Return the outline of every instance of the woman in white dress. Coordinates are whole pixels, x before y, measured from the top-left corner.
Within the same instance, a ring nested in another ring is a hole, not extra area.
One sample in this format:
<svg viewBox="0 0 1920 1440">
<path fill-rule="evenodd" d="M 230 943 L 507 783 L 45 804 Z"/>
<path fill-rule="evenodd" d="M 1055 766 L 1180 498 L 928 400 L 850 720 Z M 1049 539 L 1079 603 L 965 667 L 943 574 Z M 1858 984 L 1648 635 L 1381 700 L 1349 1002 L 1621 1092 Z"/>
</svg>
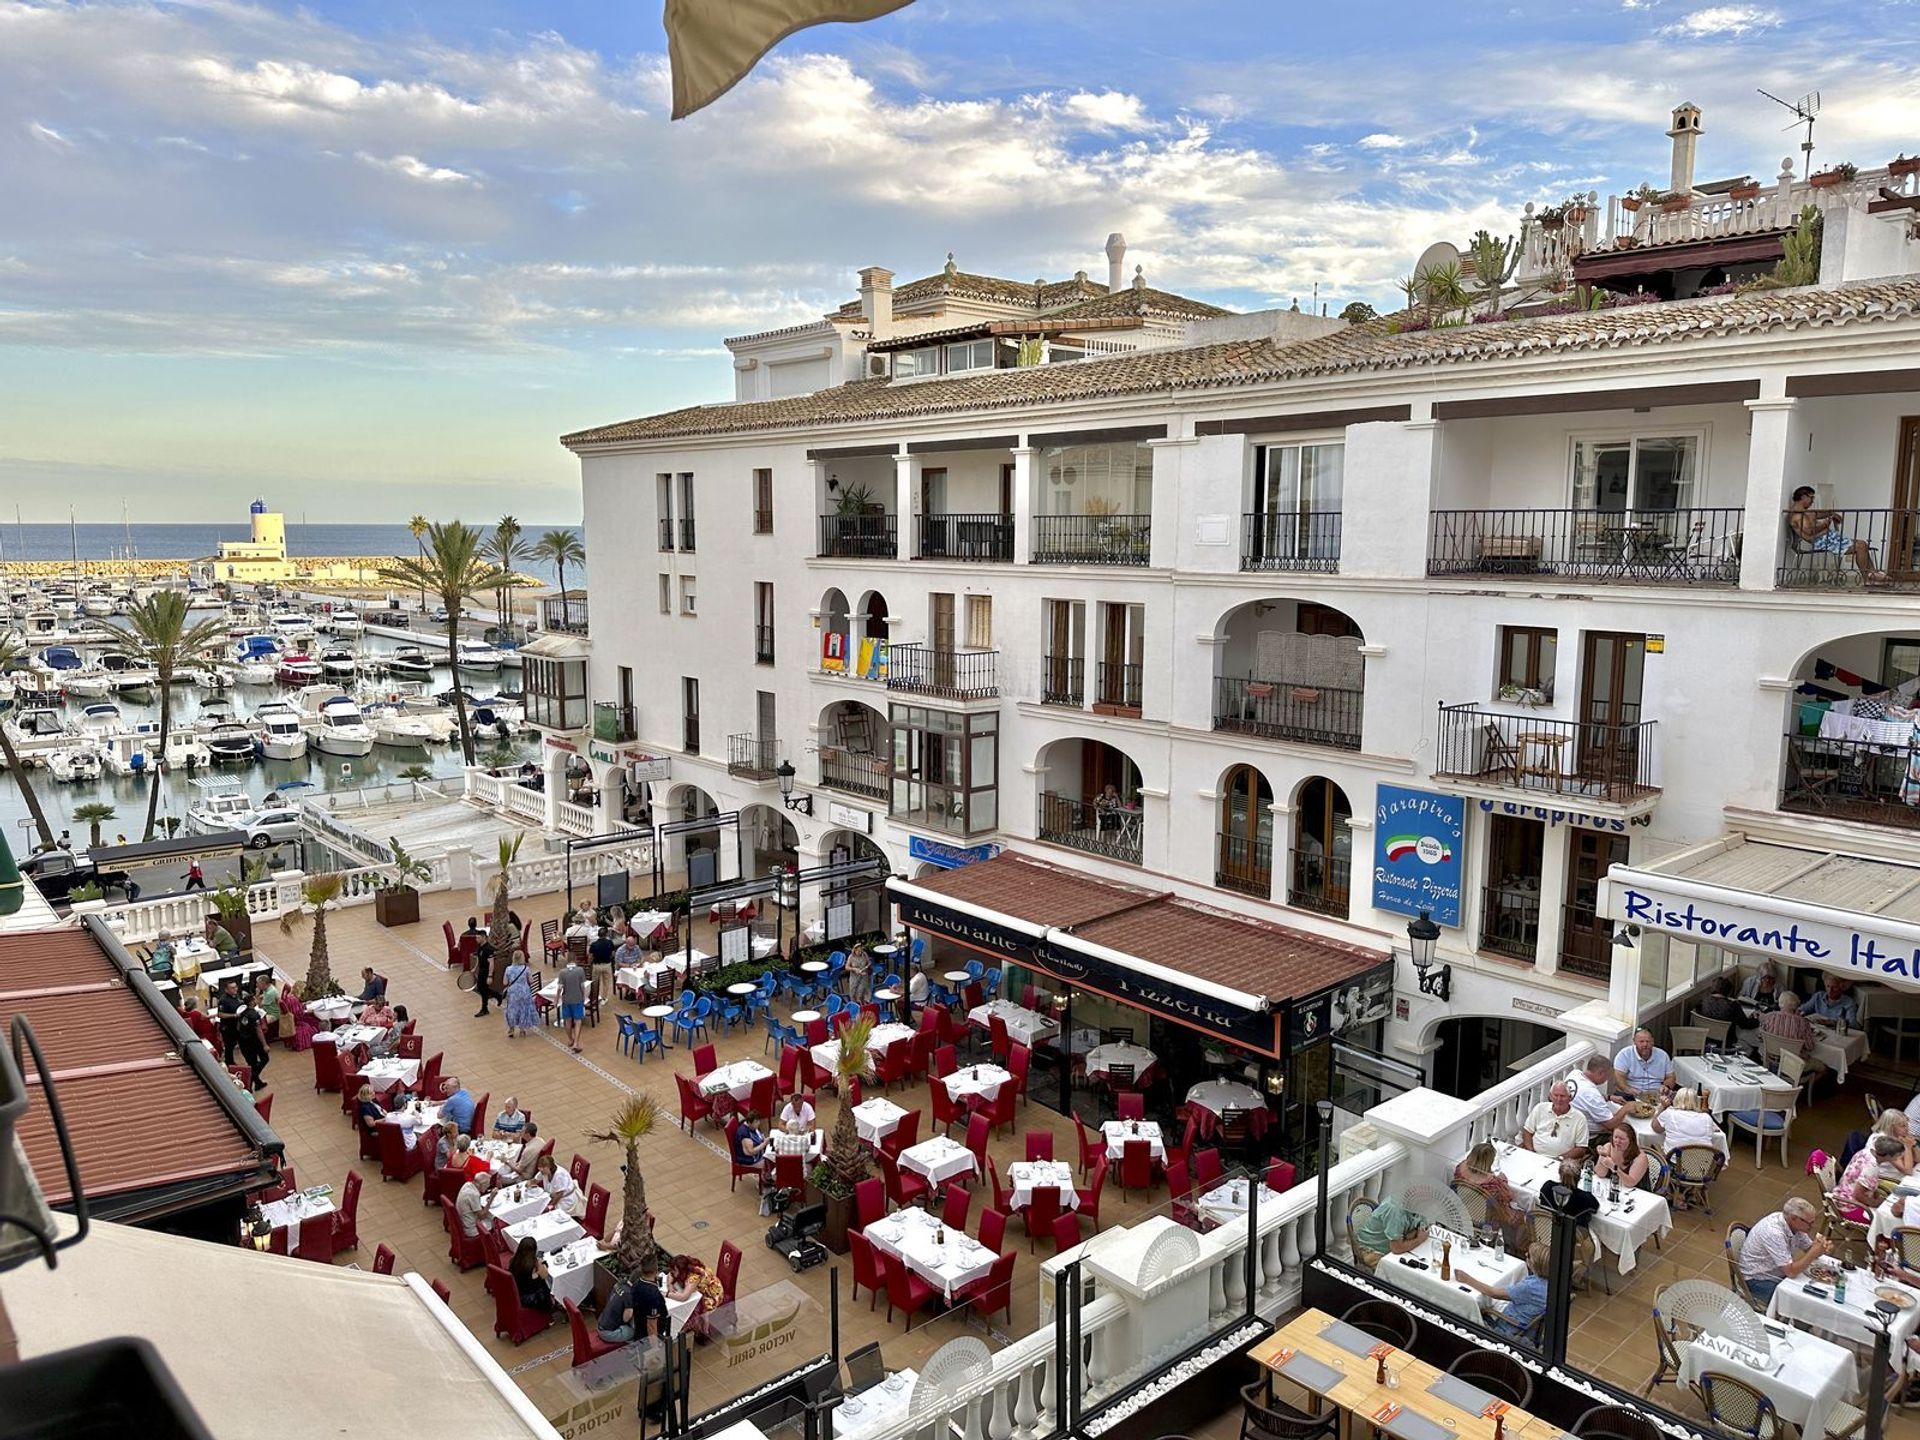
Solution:
<svg viewBox="0 0 1920 1440">
<path fill-rule="evenodd" d="M 551 1154 L 540 1156 L 536 1166 L 535 1181 L 548 1195 L 551 1209 L 560 1211 L 575 1220 L 584 1219 L 586 1206 L 585 1198 L 568 1171 L 558 1167 Z"/>
</svg>

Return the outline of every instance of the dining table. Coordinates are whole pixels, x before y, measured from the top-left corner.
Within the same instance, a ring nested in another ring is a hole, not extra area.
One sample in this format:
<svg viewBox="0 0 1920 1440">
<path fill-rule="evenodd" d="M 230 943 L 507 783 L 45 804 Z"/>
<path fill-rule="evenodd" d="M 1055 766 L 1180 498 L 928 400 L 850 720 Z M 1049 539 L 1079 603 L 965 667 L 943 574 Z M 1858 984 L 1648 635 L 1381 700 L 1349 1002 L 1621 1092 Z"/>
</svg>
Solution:
<svg viewBox="0 0 1920 1440">
<path fill-rule="evenodd" d="M 1481 1318 L 1483 1295 L 1457 1278 L 1464 1274 L 1492 1288 L 1506 1289 L 1527 1274 L 1526 1263 L 1499 1247 L 1433 1225 L 1424 1244 L 1415 1250 L 1384 1256 L 1374 1270 L 1376 1279 L 1438 1308 L 1472 1321 Z M 1447 1275 L 1442 1273 L 1442 1249 L 1446 1251 Z"/>
<path fill-rule="evenodd" d="M 628 915 L 626 924 L 642 940 L 662 939 L 671 936 L 675 919 L 671 912 L 647 910 Z"/>
<path fill-rule="evenodd" d="M 1769 1351 L 1763 1356 L 1725 1335 L 1704 1334 L 1678 1343 L 1680 1383 L 1692 1386 L 1704 1372 L 1726 1373 L 1768 1396 L 1781 1418 L 1798 1427 L 1803 1434 L 1824 1435 L 1826 1418 L 1834 1405 L 1854 1393 L 1856 1386 L 1855 1357 L 1850 1349 L 1809 1331 L 1778 1325 L 1767 1333 Z"/>
<path fill-rule="evenodd" d="M 863 1233 L 868 1241 L 892 1260 L 902 1261 L 950 1303 L 960 1289 L 987 1276 L 997 1255 L 993 1250 L 918 1207 L 909 1206 L 867 1224 Z"/>
<path fill-rule="evenodd" d="M 898 1157 L 900 1166 L 923 1176 L 931 1186 L 940 1186 L 950 1179 L 977 1174 L 978 1167 L 973 1152 L 946 1135 L 937 1135 L 902 1151 Z"/>
<path fill-rule="evenodd" d="M 992 1020 L 997 1017 L 1004 1022 L 1010 1039 L 1032 1048 L 1058 1034 L 1060 1029 L 1057 1021 L 1007 999 L 996 999 L 974 1007 L 968 1013 L 968 1024 L 984 1032 L 990 1030 Z"/>
<path fill-rule="evenodd" d="M 1598 1246 L 1614 1256 L 1621 1275 L 1635 1269 L 1639 1248 L 1651 1240 L 1662 1239 L 1672 1230 L 1672 1212 L 1666 1198 L 1644 1190 L 1622 1190 L 1618 1199 L 1612 1198 L 1611 1189 L 1596 1180 L 1595 1188 L 1600 1207 L 1589 1222 L 1589 1231 Z M 1545 1182 L 1559 1177 L 1560 1160 L 1504 1142 L 1495 1143 L 1495 1170 L 1509 1181 L 1517 1200 L 1531 1208 Z"/>
<path fill-rule="evenodd" d="M 1002 1067 L 992 1064 L 977 1064 L 962 1067 L 940 1079 L 955 1102 L 963 1103 L 975 1096 L 988 1103 L 996 1100 L 1003 1085 L 1011 1081 L 1012 1075 Z"/>
<path fill-rule="evenodd" d="M 303 1220 L 335 1213 L 337 1208 L 333 1202 L 331 1187 L 315 1187 L 306 1191 L 298 1191 L 279 1200 L 263 1203 L 260 1207 L 262 1217 L 272 1228 L 296 1230 Z"/>
<path fill-rule="evenodd" d="M 904 1042 L 911 1044 L 915 1033 L 910 1027 L 894 1022 L 873 1025 L 868 1038 L 866 1073 L 871 1074 L 875 1071 L 879 1060 L 893 1045 Z M 829 1074 L 835 1073 L 841 1050 L 841 1042 L 837 1037 L 810 1047 L 809 1053 L 814 1065 Z"/>
<path fill-rule="evenodd" d="M 577 1307 L 585 1304 L 594 1294 L 595 1261 L 601 1253 L 598 1242 L 584 1234 L 581 1238 L 546 1253 L 544 1258 L 548 1267 L 550 1287 L 556 1300 L 571 1300 Z"/>
<path fill-rule="evenodd" d="M 1763 1092 L 1794 1089 L 1783 1077 L 1756 1061 L 1741 1055 L 1722 1052 L 1716 1054 L 1679 1056 L 1673 1060 L 1674 1075 L 1680 1084 L 1699 1090 L 1710 1112 L 1717 1117 L 1727 1112 L 1759 1108 Z"/>
<path fill-rule="evenodd" d="M 711 1097 L 725 1091 L 737 1102 L 744 1102 L 750 1098 L 754 1084 L 760 1080 L 773 1078 L 773 1072 L 757 1061 L 746 1059 L 720 1066 L 698 1078 L 696 1085 L 703 1097 Z"/>
<path fill-rule="evenodd" d="M 1670 1141 L 1667 1135 L 1654 1129 L 1652 1116 L 1642 1116 L 1629 1112 L 1627 1120 L 1635 1135 L 1637 1144 L 1643 1150 L 1656 1155 L 1665 1156 Z M 1731 1155 L 1730 1142 L 1724 1130 L 1714 1130 L 1711 1142 L 1713 1146 L 1723 1158 Z"/>
<path fill-rule="evenodd" d="M 378 1090 L 396 1082 L 409 1087 L 416 1083 L 420 1072 L 421 1060 L 391 1057 L 370 1059 L 358 1072 L 358 1077 Z"/>
<path fill-rule="evenodd" d="M 1916 1198 L 1920 1198 L 1920 1182 L 1910 1181 L 1897 1187 L 1877 1205 L 1870 1215 L 1868 1226 L 1869 1244 L 1878 1244 L 1882 1239 L 1891 1240 L 1898 1229 L 1909 1226 L 1920 1226 L 1920 1207 L 1915 1204 Z"/>
<path fill-rule="evenodd" d="M 1253 1183 L 1243 1177 L 1225 1181 L 1198 1196 L 1193 1205 L 1201 1216 L 1220 1226 L 1244 1221 L 1256 1198 Z M 1258 1187 L 1257 1203 L 1263 1208 L 1281 1201 L 1281 1194 L 1262 1183 Z"/>
<path fill-rule="evenodd" d="M 1266 1098 L 1261 1092 L 1242 1082 L 1219 1079 L 1198 1082 L 1187 1091 L 1185 1100 L 1199 1115 L 1199 1134 L 1209 1138 L 1216 1130 L 1219 1120 L 1229 1108 L 1247 1112 L 1248 1134 L 1257 1137 L 1264 1133 L 1270 1117 L 1266 1104 Z"/>
<path fill-rule="evenodd" d="M 344 1050 L 362 1044 L 370 1046 L 386 1037 L 387 1031 L 379 1027 L 350 1024 L 337 1027 L 333 1030 L 316 1032 L 312 1038 L 314 1044 L 329 1044 Z"/>
<path fill-rule="evenodd" d="M 484 1203 L 489 1215 L 504 1225 L 510 1226 L 541 1214 L 549 1208 L 549 1197 L 541 1187 L 523 1182 L 517 1182 L 512 1185 L 499 1186 L 489 1192 Z"/>
<path fill-rule="evenodd" d="M 1108 1042 L 1089 1050 L 1085 1056 L 1085 1074 L 1091 1079 L 1107 1075 L 1112 1064 L 1132 1065 L 1135 1086 L 1145 1088 L 1158 1060 L 1157 1054 L 1145 1047 L 1127 1042 Z"/>
<path fill-rule="evenodd" d="M 1849 1026 L 1843 1035 L 1835 1025 L 1809 1017 L 1814 1036 L 1809 1058 L 1830 1070 L 1838 1083 L 1845 1084 L 1849 1065 L 1862 1059 L 1868 1054 L 1868 1037 L 1863 1027 Z"/>
<path fill-rule="evenodd" d="M 686 956 L 679 951 L 655 960 L 642 961 L 639 965 L 617 967 L 615 971 L 615 985 L 634 992 L 657 987 L 667 975 L 681 976 L 685 974 L 688 962 Z"/>
<path fill-rule="evenodd" d="M 1155 1121 L 1126 1121 L 1117 1119 L 1104 1122 L 1101 1127 L 1108 1159 L 1118 1162 L 1123 1156 L 1125 1144 L 1130 1140 L 1143 1140 L 1149 1143 L 1152 1160 L 1163 1164 L 1167 1158 L 1161 1124 Z"/>
<path fill-rule="evenodd" d="M 908 1112 L 891 1100 L 883 1096 L 876 1096 L 865 1100 L 853 1110 L 858 1138 L 871 1145 L 878 1146 L 882 1140 L 895 1131 Z"/>
<path fill-rule="evenodd" d="M 503 1231 L 510 1251 L 523 1239 L 532 1238 L 540 1254 L 544 1255 L 573 1244 L 585 1237 L 586 1233 L 581 1225 L 561 1211 L 550 1210 L 505 1226 Z"/>
<path fill-rule="evenodd" d="M 360 1003 L 345 996 L 335 996 L 304 1003 L 308 1014 L 318 1020 L 331 1024 L 336 1024 L 350 1016 L 360 1007 Z"/>
<path fill-rule="evenodd" d="M 910 1367 L 889 1374 L 883 1381 L 846 1397 L 832 1412 L 832 1440 L 864 1440 L 868 1436 L 892 1427 L 908 1417 L 918 1372 Z"/>
<path fill-rule="evenodd" d="M 1906 1345 L 1920 1330 L 1920 1288 L 1893 1279 L 1877 1280 L 1857 1269 L 1850 1278 L 1844 1305 L 1835 1299 L 1831 1283 L 1820 1283 L 1807 1274 L 1784 1278 L 1776 1288 L 1766 1314 L 1852 1346 L 1857 1351 L 1870 1352 L 1880 1327 L 1875 1307 L 1882 1298 L 1898 1307 L 1887 1327 L 1894 1359 L 1910 1372 L 1916 1368 L 1916 1360 Z"/>
<path fill-rule="evenodd" d="M 1057 1191 L 1061 1210 L 1076 1210 L 1080 1200 L 1074 1182 L 1073 1167 L 1065 1162 L 1051 1161 L 1018 1161 L 1008 1165 L 1009 1204 L 1014 1211 L 1024 1210 L 1031 1204 L 1035 1190 L 1050 1189 Z"/>
</svg>

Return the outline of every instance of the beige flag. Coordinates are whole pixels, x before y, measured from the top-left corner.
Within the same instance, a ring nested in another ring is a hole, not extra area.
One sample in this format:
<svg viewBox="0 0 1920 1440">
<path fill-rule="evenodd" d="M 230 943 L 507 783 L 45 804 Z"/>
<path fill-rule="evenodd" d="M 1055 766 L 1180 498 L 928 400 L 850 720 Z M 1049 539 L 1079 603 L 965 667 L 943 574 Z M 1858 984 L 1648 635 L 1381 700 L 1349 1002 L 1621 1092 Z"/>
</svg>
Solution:
<svg viewBox="0 0 1920 1440">
<path fill-rule="evenodd" d="M 668 36 L 673 82 L 673 119 L 683 118 L 713 102 L 744 77 L 770 48 L 795 31 L 821 23 L 866 21 L 903 7 L 911 0 L 666 0 L 664 22 Z"/>
</svg>

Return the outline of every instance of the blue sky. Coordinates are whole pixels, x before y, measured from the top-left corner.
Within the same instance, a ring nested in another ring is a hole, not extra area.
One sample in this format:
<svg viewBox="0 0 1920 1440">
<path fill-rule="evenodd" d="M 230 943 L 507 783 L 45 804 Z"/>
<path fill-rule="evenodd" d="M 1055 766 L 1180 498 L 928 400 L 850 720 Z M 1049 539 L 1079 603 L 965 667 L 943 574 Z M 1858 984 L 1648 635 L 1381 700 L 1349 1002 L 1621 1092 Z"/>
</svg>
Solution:
<svg viewBox="0 0 1920 1440">
<path fill-rule="evenodd" d="M 1700 174 L 1772 176 L 1798 139 L 1753 88 L 1824 94 L 1819 157 L 1871 165 L 1920 148 L 1920 5 L 1609 0 L 1451 8 L 1361 0 L 1343 5 L 924 0 L 867 25 L 804 31 L 708 112 L 670 126 L 659 5 L 473 0 L 458 5 L 0 0 L 0 498 L 32 518 L 62 519 L 73 502 L 147 519 L 228 517 L 263 488 L 318 521 L 515 512 L 550 522 L 578 518 L 577 470 L 554 440 L 564 430 L 731 393 L 722 336 L 803 321 L 851 296 L 855 269 L 881 263 L 912 279 L 955 255 L 964 268 L 1025 278 L 1103 271 L 1103 237 L 1120 228 L 1151 282 L 1242 308 L 1362 298 L 1383 302 L 1430 241 L 1515 230 L 1521 205 L 1666 178 L 1666 112 L 1688 98 L 1706 111 Z"/>
</svg>

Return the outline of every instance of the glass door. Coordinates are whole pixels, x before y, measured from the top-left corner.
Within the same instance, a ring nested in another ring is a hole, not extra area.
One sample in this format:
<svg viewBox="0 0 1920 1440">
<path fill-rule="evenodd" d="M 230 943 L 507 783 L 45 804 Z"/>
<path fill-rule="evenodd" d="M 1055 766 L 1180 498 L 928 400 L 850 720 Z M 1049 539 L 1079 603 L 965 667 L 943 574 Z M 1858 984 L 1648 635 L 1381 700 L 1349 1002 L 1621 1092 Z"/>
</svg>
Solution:
<svg viewBox="0 0 1920 1440">
<path fill-rule="evenodd" d="M 1560 953 L 1562 966 L 1570 972 L 1592 979 L 1606 980 L 1611 972 L 1611 925 L 1597 915 L 1598 884 L 1613 863 L 1628 863 L 1629 837 L 1581 829 L 1574 833 L 1570 847 Z"/>
<path fill-rule="evenodd" d="M 1634 784 L 1639 774 L 1639 728 L 1644 670 L 1645 635 L 1590 631 L 1585 634 L 1580 702 L 1579 775 L 1607 786 Z"/>
<path fill-rule="evenodd" d="M 1901 420 L 1896 456 L 1896 469 L 1893 482 L 1886 557 L 1884 567 L 1892 579 L 1909 583 L 1920 576 L 1920 508 L 1920 416 L 1908 416 Z"/>
</svg>

